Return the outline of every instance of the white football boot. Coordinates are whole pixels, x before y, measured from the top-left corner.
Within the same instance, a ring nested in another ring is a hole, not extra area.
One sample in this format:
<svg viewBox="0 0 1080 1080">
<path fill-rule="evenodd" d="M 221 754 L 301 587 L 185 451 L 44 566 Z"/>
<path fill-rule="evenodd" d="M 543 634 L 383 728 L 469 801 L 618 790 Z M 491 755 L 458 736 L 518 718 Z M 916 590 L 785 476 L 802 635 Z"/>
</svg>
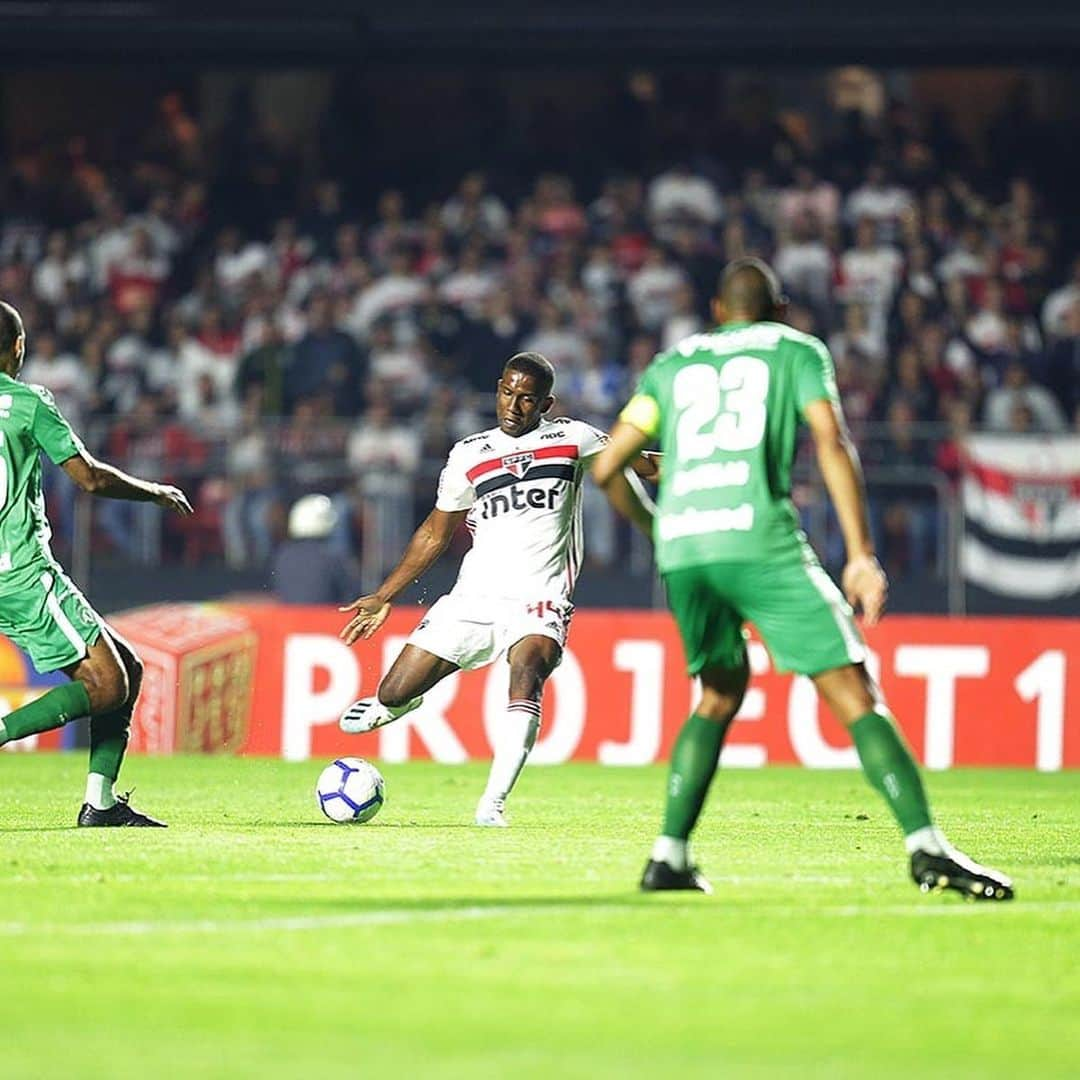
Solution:
<svg viewBox="0 0 1080 1080">
<path fill-rule="evenodd" d="M 339 718 L 339 727 L 344 733 L 356 734 L 370 732 L 388 724 L 414 710 L 422 704 L 423 696 L 417 696 L 402 706 L 394 708 L 389 707 L 380 702 L 377 697 L 364 698 L 353 703 Z"/>
<path fill-rule="evenodd" d="M 490 800 L 482 799 L 477 807 L 475 818 L 475 825 L 483 827 L 506 828 L 510 825 L 505 816 L 505 800 L 500 798 Z"/>
</svg>

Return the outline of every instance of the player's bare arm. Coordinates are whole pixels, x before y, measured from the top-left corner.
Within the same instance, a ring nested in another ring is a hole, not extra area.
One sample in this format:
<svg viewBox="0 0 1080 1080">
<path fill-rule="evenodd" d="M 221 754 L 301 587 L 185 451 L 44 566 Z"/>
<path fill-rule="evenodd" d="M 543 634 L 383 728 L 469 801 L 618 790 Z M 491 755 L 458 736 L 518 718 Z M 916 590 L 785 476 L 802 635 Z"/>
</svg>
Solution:
<svg viewBox="0 0 1080 1080">
<path fill-rule="evenodd" d="M 824 399 L 808 403 L 803 412 L 813 439 L 817 459 L 829 494 L 837 513 L 845 543 L 847 559 L 842 578 L 843 589 L 850 603 L 861 608 L 868 624 L 873 626 L 883 614 L 887 597 L 887 579 L 876 557 L 868 519 L 865 493 L 860 462 L 842 415 L 833 403 Z"/>
<path fill-rule="evenodd" d="M 375 593 L 360 597 L 338 610 L 343 612 L 356 611 L 355 615 L 342 630 L 339 636 L 348 646 L 361 638 L 368 639 L 382 626 L 389 614 L 393 599 L 408 585 L 426 572 L 446 550 L 467 512 L 463 511 L 446 512 L 435 508 L 413 534 L 402 558 Z"/>
<path fill-rule="evenodd" d="M 594 481 L 604 490 L 615 509 L 647 536 L 652 536 L 654 511 L 639 483 L 632 485 L 626 471 L 628 466 L 633 468 L 635 475 L 652 478 L 660 473 L 656 462 L 660 455 L 651 455 L 647 458 L 642 455 L 643 448 L 650 441 L 650 437 L 633 425 L 625 421 L 618 421 L 610 434 L 609 442 L 593 460 L 591 471 Z M 638 462 L 645 462 L 650 472 L 646 473 L 633 466 Z"/>
<path fill-rule="evenodd" d="M 62 467 L 67 474 L 83 491 L 99 497 L 140 502 L 153 502 L 165 509 L 186 516 L 193 513 L 193 509 L 183 491 L 176 486 L 143 480 L 133 476 L 108 463 L 100 461 L 84 451 L 63 462 Z"/>
</svg>

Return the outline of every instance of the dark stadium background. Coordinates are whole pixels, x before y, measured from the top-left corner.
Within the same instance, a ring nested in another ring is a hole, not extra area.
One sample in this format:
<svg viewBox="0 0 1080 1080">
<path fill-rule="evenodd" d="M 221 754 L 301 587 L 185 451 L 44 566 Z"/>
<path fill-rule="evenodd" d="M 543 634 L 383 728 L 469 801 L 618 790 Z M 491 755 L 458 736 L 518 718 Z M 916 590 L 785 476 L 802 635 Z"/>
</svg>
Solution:
<svg viewBox="0 0 1080 1080">
<path fill-rule="evenodd" d="M 114 222 L 126 230 L 160 192 L 176 206 L 186 187 L 203 185 L 205 200 L 196 229 L 173 254 L 141 336 L 150 351 L 167 349 L 177 303 L 195 293 L 225 230 L 266 246 L 282 219 L 293 219 L 302 239 L 320 180 L 341 182 L 341 220 L 358 223 L 362 256 L 378 280 L 387 253 L 370 253 L 381 193 L 399 190 L 411 220 L 450 198 L 465 173 L 479 169 L 513 215 L 547 173 L 569 180 L 574 204 L 587 214 L 614 176 L 647 184 L 681 160 L 707 175 L 728 202 L 743 195 L 748 164 L 781 189 L 803 156 L 845 196 L 864 182 L 869 161 L 880 155 L 920 200 L 933 185 L 947 185 L 955 231 L 974 221 L 990 249 L 999 242 L 993 209 L 1008 203 L 1012 177 L 1028 179 L 1036 199 L 1030 227 L 1047 260 L 1009 314 L 1038 324 L 1043 298 L 1066 283 L 1080 243 L 1080 154 L 1071 133 L 1080 119 L 1080 79 L 1072 62 L 1080 45 L 1080 12 L 1051 4 L 831 4 L 827 7 L 772 1 L 751 5 L 655 4 L 187 3 L 0 3 L 0 189 L 8 240 L 0 256 L 7 294 L 35 269 L 17 234 L 24 225 L 41 259 L 49 232 L 61 229 L 74 249 Z M 289 420 L 261 418 L 273 461 L 266 542 L 256 551 L 228 552 L 222 535 L 241 420 L 173 422 L 167 402 L 152 416 L 133 407 L 145 394 L 100 395 L 81 419 L 92 445 L 107 456 L 185 481 L 201 508 L 195 527 L 107 516 L 54 486 L 59 551 L 105 611 L 144 602 L 265 591 L 288 503 L 307 490 L 338 490 L 350 521 L 345 540 L 371 577 L 394 552 L 427 504 L 443 446 L 428 438 L 409 488 L 372 484 L 371 477 L 402 475 L 398 467 L 346 463 L 348 436 L 370 403 L 363 389 L 315 426 L 341 437 L 293 438 Z M 989 594 L 960 582 L 954 561 L 960 518 L 950 466 L 949 390 L 923 382 L 910 459 L 899 473 L 887 423 L 903 338 L 890 334 L 882 361 L 886 373 L 859 431 L 897 610 L 1069 612 L 1076 602 Z M 57 330 L 61 350 L 77 353 L 94 337 L 105 356 L 132 329 L 104 283 L 78 299 L 79 318 L 30 297 L 31 355 L 41 337 Z M 501 357 L 427 337 L 416 349 L 442 386 L 429 415 L 465 414 Z M 644 558 L 618 526 L 579 588 L 581 602 L 643 604 L 653 592 Z M 884 93 L 879 119 L 860 133 L 830 101 L 839 68 L 860 65 Z M 690 276 L 699 313 L 727 243 L 718 225 L 691 262 L 673 258 Z M 835 570 L 837 536 L 810 475 L 800 491 L 808 528 Z M 818 308 L 796 295 L 810 328 L 827 339 L 843 330 L 844 302 L 833 291 Z M 226 339 L 240 328 L 242 301 L 213 295 L 224 325 L 202 328 L 198 301 L 187 309 L 190 332 Z M 605 340 L 605 364 L 625 367 L 637 329 L 622 297 L 614 331 Z M 423 432 L 433 386 L 413 402 L 391 402 L 392 423 Z M 905 129 L 933 151 L 928 173 L 903 179 Z M 976 355 L 976 368 L 995 368 L 971 401 L 976 425 L 1002 361 Z M 1073 430 L 1076 387 L 1046 374 Z M 1056 343 L 1040 332 L 1032 375 L 1051 371 Z M 199 148 L 192 160 L 171 139 L 186 124 Z M 567 259 L 579 268 L 596 236 L 591 230 Z M 501 243 L 487 243 L 493 274 L 503 274 Z M 835 255 L 851 246 L 855 223 L 843 222 Z M 331 255 L 328 237 L 315 240 L 310 262 Z M 166 448 L 140 455 L 148 434 L 162 435 Z M 447 249 L 454 265 L 468 238 L 450 236 Z M 755 243 L 772 257 L 777 237 L 773 229 Z M 415 275 L 421 240 L 409 241 Z M 548 262 L 537 295 L 552 283 Z"/>
</svg>

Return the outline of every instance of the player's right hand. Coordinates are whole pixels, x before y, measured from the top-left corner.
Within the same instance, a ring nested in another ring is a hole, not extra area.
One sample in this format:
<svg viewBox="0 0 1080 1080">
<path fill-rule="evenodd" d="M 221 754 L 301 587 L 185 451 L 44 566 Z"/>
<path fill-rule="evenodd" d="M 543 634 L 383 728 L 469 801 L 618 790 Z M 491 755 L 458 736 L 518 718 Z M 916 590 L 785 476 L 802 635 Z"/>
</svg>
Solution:
<svg viewBox="0 0 1080 1080">
<path fill-rule="evenodd" d="M 861 608 L 867 625 L 872 626 L 876 624 L 884 611 L 888 592 L 888 583 L 885 573 L 874 555 L 863 555 L 848 561 L 843 571 L 842 580 L 843 589 L 848 602 L 856 609 Z"/>
<path fill-rule="evenodd" d="M 359 638 L 368 639 L 383 625 L 391 610 L 391 604 L 374 594 L 359 598 L 338 610 L 342 612 L 354 611 L 358 613 L 351 619 L 338 636 L 349 646 Z"/>
<path fill-rule="evenodd" d="M 183 491 L 178 487 L 166 484 L 159 484 L 153 500 L 158 506 L 184 516 L 193 514 L 193 508 Z"/>
</svg>

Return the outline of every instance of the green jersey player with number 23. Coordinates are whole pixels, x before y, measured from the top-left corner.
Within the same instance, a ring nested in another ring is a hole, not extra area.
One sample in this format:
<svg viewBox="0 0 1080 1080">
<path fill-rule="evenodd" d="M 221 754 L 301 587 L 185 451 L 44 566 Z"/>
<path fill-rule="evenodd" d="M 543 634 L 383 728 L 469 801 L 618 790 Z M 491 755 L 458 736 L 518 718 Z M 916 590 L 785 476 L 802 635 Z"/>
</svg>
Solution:
<svg viewBox="0 0 1080 1080">
<path fill-rule="evenodd" d="M 883 797 L 904 833 L 913 879 L 925 890 L 950 888 L 977 899 L 1008 900 L 1014 893 L 1008 877 L 973 862 L 950 845 L 934 823 L 918 769 L 866 667 L 866 648 L 852 614 L 856 604 L 872 625 L 884 610 L 887 582 L 874 554 L 857 455 L 847 435 L 830 355 L 822 341 L 783 324 L 785 303 L 773 270 L 758 259 L 741 259 L 726 267 L 714 305 L 717 329 L 689 337 L 652 361 L 591 471 L 616 507 L 639 525 L 652 521 L 657 563 L 684 644 L 689 674 L 700 677 L 703 696 L 681 731 L 673 751 L 664 820 L 640 884 L 644 890 L 711 889 L 690 858 L 687 842 L 700 814 L 728 729 L 742 702 L 750 676 L 743 624 L 754 623 L 779 669 L 806 675 L 851 735 L 868 781 Z M 847 552 L 842 593 L 823 569 L 799 526 L 790 495 L 792 465 L 802 424 L 808 426 L 821 470 L 843 531 Z M 656 440 L 665 456 L 655 513 L 631 490 L 612 482 L 628 459 Z"/>
</svg>

